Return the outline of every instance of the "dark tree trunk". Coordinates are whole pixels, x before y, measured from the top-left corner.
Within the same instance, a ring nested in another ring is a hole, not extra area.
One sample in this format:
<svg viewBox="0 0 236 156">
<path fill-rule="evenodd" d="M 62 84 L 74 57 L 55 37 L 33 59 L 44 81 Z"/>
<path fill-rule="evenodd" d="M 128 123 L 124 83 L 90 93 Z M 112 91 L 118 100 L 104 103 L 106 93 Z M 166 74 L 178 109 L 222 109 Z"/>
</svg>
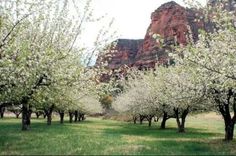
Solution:
<svg viewBox="0 0 236 156">
<path fill-rule="evenodd" d="M 147 118 L 148 122 L 148 126 L 151 127 L 152 121 L 153 116 L 152 115 L 148 115 Z"/>
<path fill-rule="evenodd" d="M 233 140 L 234 132 L 234 127 L 236 120 L 236 95 L 233 91 L 232 89 L 227 90 L 227 101 L 225 102 L 220 100 L 220 96 L 221 92 L 215 89 L 213 89 L 215 95 L 214 99 L 217 104 L 218 104 L 218 108 L 220 112 L 223 117 L 225 125 L 225 141 L 231 141 Z M 232 118 L 231 119 L 230 108 L 230 104 L 234 105 L 233 106 L 233 110 L 234 114 Z M 233 101 L 231 104 L 231 100 L 233 97 Z"/>
<path fill-rule="evenodd" d="M 83 114 L 79 112 L 78 120 L 81 121 L 83 121 Z"/>
<path fill-rule="evenodd" d="M 29 112 L 28 113 L 30 119 L 33 112 L 32 110 L 32 106 L 30 104 L 29 108 Z"/>
<path fill-rule="evenodd" d="M 74 114 L 73 112 L 69 111 L 69 122 L 72 123 L 73 122 L 73 118 Z"/>
<path fill-rule="evenodd" d="M 174 110 L 175 114 L 178 127 L 178 132 L 180 133 L 184 133 L 185 131 L 185 121 L 186 117 L 189 112 L 189 108 L 185 109 L 182 113 L 181 118 L 180 120 L 179 113 L 179 109 L 177 108 L 175 109 Z"/>
<path fill-rule="evenodd" d="M 85 114 L 82 114 L 82 121 L 86 120 L 85 119 Z"/>
<path fill-rule="evenodd" d="M 50 109 L 46 109 L 45 107 L 44 111 L 47 117 L 47 125 L 51 125 L 52 118 L 52 114 L 54 107 L 54 105 L 55 104 L 51 105 L 52 106 L 48 108 Z"/>
<path fill-rule="evenodd" d="M 151 127 L 152 120 L 147 121 L 149 122 L 148 126 Z"/>
<path fill-rule="evenodd" d="M 137 121 L 137 116 L 133 116 L 133 121 L 135 125 Z"/>
<path fill-rule="evenodd" d="M 36 112 L 35 112 L 37 120 L 41 114 L 42 113 Z"/>
<path fill-rule="evenodd" d="M 140 115 L 140 124 L 142 124 L 145 117 L 142 115 Z"/>
<path fill-rule="evenodd" d="M 168 120 L 168 116 L 167 112 L 164 112 L 163 117 L 161 124 L 161 129 L 165 129 L 166 127 L 166 121 Z"/>
<path fill-rule="evenodd" d="M 183 133 L 185 132 L 185 118 L 181 118 L 182 121 L 180 125 L 179 124 L 179 128 L 178 132 Z"/>
<path fill-rule="evenodd" d="M 159 118 L 157 116 L 155 117 L 154 115 L 154 122 L 158 122 Z"/>
<path fill-rule="evenodd" d="M 78 116 L 79 121 L 84 121 L 85 119 L 85 117 L 83 113 L 79 113 L 79 118 Z"/>
<path fill-rule="evenodd" d="M 78 121 L 80 121 L 78 122 L 82 121 L 82 114 L 79 113 Z"/>
<path fill-rule="evenodd" d="M 27 105 L 28 104 L 23 104 L 22 111 L 22 129 L 23 131 L 28 130 L 29 130 L 30 126 L 30 111 Z"/>
<path fill-rule="evenodd" d="M 4 117 L 5 107 L 4 106 L 0 106 L 0 117 L 3 118 Z"/>
<path fill-rule="evenodd" d="M 79 115 L 78 111 L 75 111 L 74 114 L 74 122 L 77 122 L 79 117 Z"/>
<path fill-rule="evenodd" d="M 63 124 L 64 122 L 64 111 L 60 111 L 59 113 L 60 117 L 60 123 Z"/>
<path fill-rule="evenodd" d="M 45 119 L 47 115 L 46 114 L 45 112 L 43 115 L 44 119 Z"/>
<path fill-rule="evenodd" d="M 22 113 L 17 113 L 15 114 L 17 119 L 18 117 L 19 119 L 19 115 Z"/>
<path fill-rule="evenodd" d="M 235 124 L 232 120 L 230 121 L 225 122 L 225 140 L 227 141 L 229 141 L 233 140 L 234 132 L 234 126 Z"/>
<path fill-rule="evenodd" d="M 22 108 L 22 130 L 25 131 L 23 130 L 28 130 L 30 126 L 30 119 L 32 111 L 30 108 L 30 105 L 28 103 L 29 101 L 32 97 L 35 92 L 38 88 L 39 87 L 42 85 L 44 85 L 43 82 L 44 79 L 48 77 L 44 74 L 39 77 L 39 78 L 36 82 L 34 86 L 32 87 L 30 91 L 27 95 L 22 97 L 21 101 L 18 103 L 21 103 L 23 105 Z"/>
<path fill-rule="evenodd" d="M 51 125 L 52 117 L 52 113 L 49 113 L 47 116 L 47 125 Z"/>
</svg>

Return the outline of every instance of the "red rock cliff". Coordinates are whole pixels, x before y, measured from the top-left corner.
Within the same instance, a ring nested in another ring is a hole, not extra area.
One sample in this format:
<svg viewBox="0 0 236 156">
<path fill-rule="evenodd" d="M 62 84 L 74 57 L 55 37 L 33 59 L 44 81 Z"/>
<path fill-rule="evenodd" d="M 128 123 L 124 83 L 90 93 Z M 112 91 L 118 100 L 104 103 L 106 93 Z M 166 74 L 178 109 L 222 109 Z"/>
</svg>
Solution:
<svg viewBox="0 0 236 156">
<path fill-rule="evenodd" d="M 119 68 L 124 65 L 131 66 L 134 64 L 137 53 L 142 45 L 143 41 L 143 39 L 136 40 L 126 39 L 118 39 L 118 40 L 114 42 L 110 49 L 110 52 L 106 55 L 98 58 L 96 63 L 98 64 L 101 60 L 106 60 L 110 69 L 115 69 Z"/>
<path fill-rule="evenodd" d="M 162 64 L 167 63 L 168 54 L 167 54 L 170 49 L 170 45 L 180 44 L 182 45 L 186 45 L 190 39 L 197 40 L 198 36 L 198 31 L 200 28 L 204 28 L 204 23 L 201 19 L 197 20 L 198 17 L 200 17 L 200 13 L 191 9 L 187 9 L 179 5 L 175 2 L 171 1 L 162 5 L 156 10 L 152 13 L 151 18 L 151 23 L 148 28 L 144 40 L 142 47 L 139 50 L 136 56 L 136 60 L 135 64 L 136 66 L 153 67 L 157 63 Z M 152 36 L 158 33 L 158 39 Z"/>
<path fill-rule="evenodd" d="M 168 59 L 168 51 L 172 49 L 170 49 L 170 45 L 186 45 L 191 38 L 195 41 L 198 39 L 198 29 L 205 29 L 206 25 L 200 17 L 200 12 L 191 9 L 187 9 L 181 6 L 175 2 L 171 1 L 162 5 L 151 14 L 151 23 L 148 28 L 144 40 L 133 40 L 119 39 L 114 49 L 110 49 L 114 52 L 108 62 L 108 67 L 111 69 L 115 69 L 125 64 L 129 66 L 146 67 L 153 67 L 157 64 L 163 64 L 167 63 Z M 158 39 L 153 37 L 154 34 L 160 38 Z"/>
</svg>

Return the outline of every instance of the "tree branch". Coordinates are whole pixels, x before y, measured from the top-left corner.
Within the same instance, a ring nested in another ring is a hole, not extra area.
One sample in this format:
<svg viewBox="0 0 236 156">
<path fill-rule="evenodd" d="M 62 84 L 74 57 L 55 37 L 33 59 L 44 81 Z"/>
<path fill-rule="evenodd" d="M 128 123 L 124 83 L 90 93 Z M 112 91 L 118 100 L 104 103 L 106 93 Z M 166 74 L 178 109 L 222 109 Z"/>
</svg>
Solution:
<svg viewBox="0 0 236 156">
<path fill-rule="evenodd" d="M 34 12 L 30 13 L 24 16 L 14 24 L 10 30 L 4 38 L 3 37 L 2 44 L 0 44 L 0 49 L 7 44 L 4 42 L 8 39 L 15 29 L 22 21 L 30 16 L 30 15 Z"/>
</svg>

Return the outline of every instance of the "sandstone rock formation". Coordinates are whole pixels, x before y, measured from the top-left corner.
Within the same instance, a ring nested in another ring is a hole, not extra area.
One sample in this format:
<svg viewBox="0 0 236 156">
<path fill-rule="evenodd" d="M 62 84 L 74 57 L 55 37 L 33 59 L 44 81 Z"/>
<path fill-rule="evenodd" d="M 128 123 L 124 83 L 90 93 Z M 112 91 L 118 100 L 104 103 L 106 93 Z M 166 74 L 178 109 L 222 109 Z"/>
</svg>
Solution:
<svg viewBox="0 0 236 156">
<path fill-rule="evenodd" d="M 96 63 L 98 65 L 102 60 L 103 62 L 107 61 L 109 69 L 115 69 L 119 68 L 124 65 L 131 66 L 132 66 L 135 61 L 135 57 L 136 57 L 138 51 L 142 45 L 143 41 L 143 39 L 136 40 L 126 39 L 118 39 L 118 40 L 114 42 L 110 48 L 108 53 L 102 56 L 99 56 Z"/>
<path fill-rule="evenodd" d="M 136 56 L 136 60 L 135 65 L 137 66 L 152 67 L 156 64 L 154 63 L 163 64 L 167 63 L 168 59 L 168 50 L 171 50 L 169 45 L 174 45 L 178 44 L 186 45 L 191 38 L 195 41 L 198 39 L 198 30 L 205 27 L 203 20 L 199 19 L 201 14 L 197 11 L 185 8 L 179 5 L 175 2 L 171 1 L 162 5 L 156 10 L 152 13 L 151 18 L 151 23 L 147 30 L 142 47 L 139 50 Z M 159 35 L 159 39 L 153 38 L 154 33 Z"/>
<path fill-rule="evenodd" d="M 124 65 L 133 66 L 140 68 L 148 68 L 153 67 L 157 64 L 166 64 L 169 60 L 168 53 L 171 49 L 171 45 L 186 45 L 190 40 L 197 41 L 199 29 L 204 29 L 208 31 L 212 31 L 213 26 L 211 22 L 206 23 L 203 19 L 202 14 L 199 10 L 185 8 L 173 1 L 171 1 L 162 5 L 151 14 L 151 23 L 148 28 L 145 36 L 143 40 L 135 40 L 119 39 L 116 46 L 111 49 L 112 53 L 111 52 L 111 57 L 102 57 L 106 60 L 108 60 L 108 67 L 111 69 L 116 69 Z M 227 0 L 228 2 L 223 3 L 225 8 L 228 10 L 231 10 L 235 8 L 235 0 Z M 219 0 L 210 0 L 208 5 L 216 6 Z M 96 61 L 99 62 L 99 59 Z"/>
</svg>

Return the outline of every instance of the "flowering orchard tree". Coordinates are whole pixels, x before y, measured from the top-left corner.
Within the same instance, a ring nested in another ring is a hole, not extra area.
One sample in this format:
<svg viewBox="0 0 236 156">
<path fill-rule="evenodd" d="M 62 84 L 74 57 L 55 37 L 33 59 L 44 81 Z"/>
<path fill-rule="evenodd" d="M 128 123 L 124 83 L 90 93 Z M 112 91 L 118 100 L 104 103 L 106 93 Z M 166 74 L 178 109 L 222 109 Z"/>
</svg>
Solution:
<svg viewBox="0 0 236 156">
<path fill-rule="evenodd" d="M 171 109 L 173 114 L 176 119 L 179 133 L 180 132 L 184 132 L 185 130 L 185 122 L 187 115 L 191 112 L 201 111 L 204 110 L 203 105 L 201 105 L 205 102 L 204 93 L 204 88 L 205 88 L 202 82 L 198 79 L 196 79 L 196 73 L 194 72 L 189 68 L 180 65 L 176 65 L 174 66 L 157 68 L 155 72 L 156 76 L 160 81 L 158 95 L 159 93 L 159 98 L 158 98 L 160 103 L 164 104 L 165 107 Z"/>
<path fill-rule="evenodd" d="M 124 90 L 116 99 L 113 105 L 115 109 L 119 111 L 120 112 L 125 112 L 130 114 L 133 116 L 134 124 L 139 116 L 141 124 L 145 117 L 149 122 L 149 126 L 151 126 L 151 122 L 154 117 L 160 117 L 162 112 L 160 110 L 160 106 L 158 102 L 158 95 L 155 87 L 156 86 L 151 83 L 153 82 L 155 78 L 153 72 L 154 71 L 148 71 L 145 73 L 141 71 L 135 70 L 134 70 L 129 73 L 128 80 L 129 81 L 125 80 L 123 82 Z"/>
<path fill-rule="evenodd" d="M 53 109 L 60 101 L 59 92 L 67 92 L 61 97 L 66 100 L 65 104 L 70 104 L 71 98 L 74 104 L 75 94 L 84 90 L 79 88 L 82 86 L 89 86 L 88 82 L 90 79 L 85 80 L 81 78 L 85 73 L 82 65 L 83 59 L 82 55 L 87 51 L 85 48 L 76 46 L 77 39 L 81 38 L 84 26 L 89 22 L 96 22 L 100 20 L 92 18 L 92 10 L 90 7 L 90 1 L 85 2 L 79 0 L 75 5 L 74 1 L 66 0 L 33 1 L 29 0 L 14 0 L 10 1 L 0 1 L 0 60 L 0 106 L 15 105 L 22 105 L 22 130 L 29 129 L 32 104 L 33 99 L 43 105 L 47 109 L 49 121 L 50 121 L 50 115 Z M 106 40 L 100 36 L 96 41 L 102 43 Z M 73 8 L 73 14 L 69 11 Z"/>
<path fill-rule="evenodd" d="M 233 12 L 226 11 L 220 7 L 216 8 L 212 8 L 215 14 L 211 14 L 212 21 L 214 22 L 214 32 L 210 33 L 205 31 L 202 31 L 196 44 L 191 43 L 187 46 L 183 48 L 179 48 L 176 56 L 177 64 L 181 64 L 187 67 L 192 68 L 198 73 L 196 76 L 200 80 L 205 83 L 206 91 L 205 95 L 211 102 L 205 103 L 207 108 L 209 104 L 213 104 L 218 112 L 222 115 L 225 125 L 225 140 L 229 141 L 233 139 L 234 127 L 236 120 L 236 74 L 235 76 L 236 70 L 236 43 L 235 45 L 236 40 L 235 17 L 235 13 Z M 178 57 L 179 55 L 181 53 L 181 57 Z"/>
<path fill-rule="evenodd" d="M 114 105 L 117 110 L 121 111 L 128 112 L 133 115 L 135 120 L 137 115 L 146 117 L 151 125 L 151 118 L 157 115 L 159 117 L 163 114 L 163 118 L 161 128 L 165 128 L 165 124 L 167 119 L 171 117 L 175 117 L 177 122 L 178 130 L 180 132 L 185 132 L 185 121 L 187 116 L 190 112 L 204 110 L 202 104 L 205 100 L 203 95 L 204 91 L 204 86 L 199 79 L 196 79 L 196 73 L 183 66 L 178 66 L 158 67 L 153 71 L 135 71 L 129 76 L 128 81 L 124 82 L 125 89 L 124 93 L 117 97 Z"/>
</svg>

